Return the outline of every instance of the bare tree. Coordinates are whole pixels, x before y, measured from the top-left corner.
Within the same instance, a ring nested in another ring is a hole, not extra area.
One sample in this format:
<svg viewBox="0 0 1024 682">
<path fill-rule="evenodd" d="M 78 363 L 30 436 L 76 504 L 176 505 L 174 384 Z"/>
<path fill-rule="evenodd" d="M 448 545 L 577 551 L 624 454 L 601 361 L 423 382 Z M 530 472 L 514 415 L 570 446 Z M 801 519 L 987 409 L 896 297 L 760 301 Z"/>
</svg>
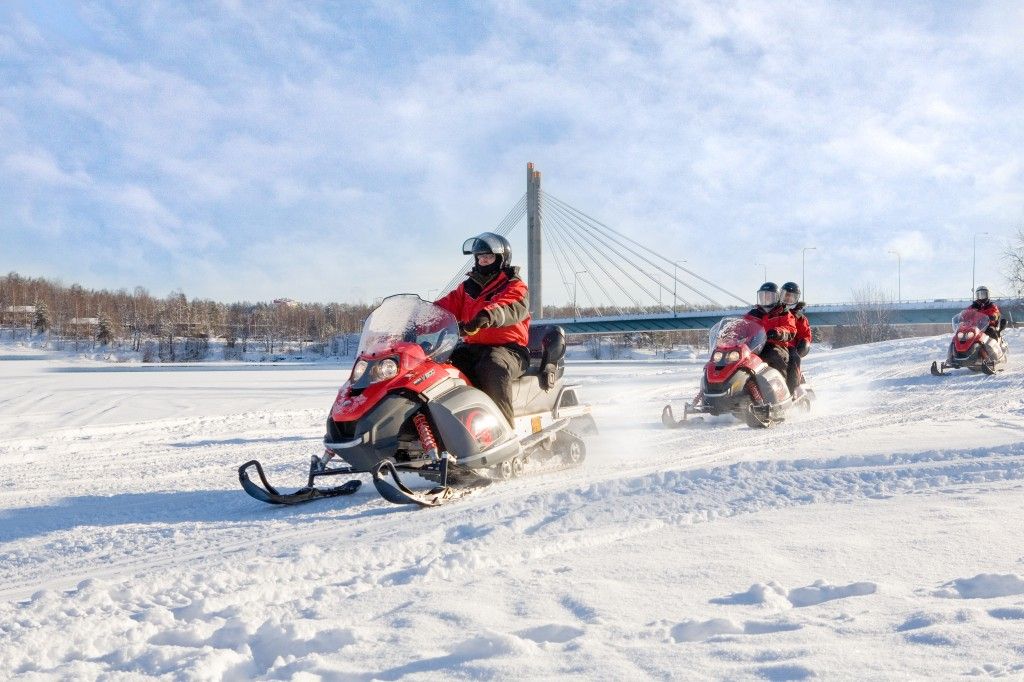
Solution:
<svg viewBox="0 0 1024 682">
<path fill-rule="evenodd" d="M 837 325 L 834 331 L 834 346 L 839 347 L 899 338 L 898 330 L 893 323 L 892 299 L 877 286 L 868 285 L 852 292 L 854 307 L 852 323 L 848 325 Z"/>
<path fill-rule="evenodd" d="M 1004 274 L 1009 283 L 1014 295 L 1018 299 L 1024 298 L 1024 227 L 1018 229 L 1014 239 L 1008 249 L 1003 255 L 1003 259 L 1008 267 Z"/>
</svg>

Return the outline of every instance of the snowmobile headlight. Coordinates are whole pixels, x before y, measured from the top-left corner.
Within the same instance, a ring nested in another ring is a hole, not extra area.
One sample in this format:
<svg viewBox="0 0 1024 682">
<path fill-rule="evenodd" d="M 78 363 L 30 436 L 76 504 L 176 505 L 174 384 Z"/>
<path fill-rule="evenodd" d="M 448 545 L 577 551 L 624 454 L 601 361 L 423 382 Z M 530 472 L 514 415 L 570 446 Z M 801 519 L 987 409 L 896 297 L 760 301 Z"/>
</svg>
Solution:
<svg viewBox="0 0 1024 682">
<path fill-rule="evenodd" d="M 720 361 L 722 359 L 723 355 L 722 351 L 715 351 L 712 356 L 712 361 L 716 362 Z"/>
<path fill-rule="evenodd" d="M 740 351 L 734 350 L 729 352 L 726 356 L 726 360 L 729 362 L 737 362 L 740 358 Z"/>
<path fill-rule="evenodd" d="M 368 364 L 364 359 L 357 361 L 352 370 L 351 379 L 352 384 L 358 382 L 365 372 L 367 368 Z"/>
<path fill-rule="evenodd" d="M 375 381 L 382 381 L 392 378 L 398 374 L 398 363 L 393 359 L 387 358 L 376 364 L 373 370 L 373 376 Z"/>
</svg>

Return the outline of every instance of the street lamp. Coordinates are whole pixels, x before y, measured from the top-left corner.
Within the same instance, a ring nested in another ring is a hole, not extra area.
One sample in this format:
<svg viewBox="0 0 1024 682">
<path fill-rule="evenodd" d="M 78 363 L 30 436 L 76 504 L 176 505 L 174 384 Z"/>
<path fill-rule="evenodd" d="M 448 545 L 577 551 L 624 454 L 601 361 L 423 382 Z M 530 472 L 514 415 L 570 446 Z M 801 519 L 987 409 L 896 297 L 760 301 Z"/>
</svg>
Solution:
<svg viewBox="0 0 1024 682">
<path fill-rule="evenodd" d="M 803 300 L 807 300 L 806 290 L 805 283 L 805 259 L 806 251 L 811 250 L 816 250 L 816 247 L 804 247 L 802 250 L 802 262 L 801 285 L 801 291 Z"/>
<path fill-rule="evenodd" d="M 684 259 L 673 260 L 674 269 L 673 272 L 673 305 L 672 309 L 674 318 L 676 315 L 677 291 L 677 271 L 678 263 L 681 262 L 685 263 L 688 260 Z"/>
<path fill-rule="evenodd" d="M 975 232 L 972 241 L 972 276 L 971 299 L 973 300 L 975 293 L 975 283 L 976 261 L 976 239 L 978 235 L 989 235 L 989 232 Z"/>
<path fill-rule="evenodd" d="M 898 289 L 897 302 L 901 304 L 901 254 L 897 251 L 893 250 L 889 250 L 888 253 L 896 255 L 898 260 Z"/>
<path fill-rule="evenodd" d="M 761 263 L 755 263 L 755 265 L 759 265 L 763 267 L 763 277 L 762 282 L 766 282 L 767 280 L 767 267 L 765 264 Z"/>
<path fill-rule="evenodd" d="M 574 321 L 576 321 L 578 315 L 577 300 L 577 286 L 580 273 L 581 274 L 585 274 L 589 271 L 585 270 L 580 271 L 574 271 L 573 305 L 574 317 Z"/>
</svg>

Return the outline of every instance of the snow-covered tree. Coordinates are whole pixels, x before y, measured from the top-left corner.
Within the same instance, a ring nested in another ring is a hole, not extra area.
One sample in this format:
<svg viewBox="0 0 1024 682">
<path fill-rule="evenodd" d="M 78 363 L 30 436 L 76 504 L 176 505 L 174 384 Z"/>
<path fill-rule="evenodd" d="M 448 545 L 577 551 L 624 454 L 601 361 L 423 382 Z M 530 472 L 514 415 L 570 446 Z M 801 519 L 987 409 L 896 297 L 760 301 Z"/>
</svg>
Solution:
<svg viewBox="0 0 1024 682">
<path fill-rule="evenodd" d="M 115 340 L 115 331 L 109 317 L 105 315 L 101 314 L 99 318 L 96 340 L 103 346 L 108 346 L 111 342 Z"/>
<path fill-rule="evenodd" d="M 33 328 L 36 332 L 41 334 L 47 332 L 51 327 L 51 321 L 48 306 L 43 302 L 37 302 L 35 308 L 35 315 L 33 323 Z"/>
</svg>

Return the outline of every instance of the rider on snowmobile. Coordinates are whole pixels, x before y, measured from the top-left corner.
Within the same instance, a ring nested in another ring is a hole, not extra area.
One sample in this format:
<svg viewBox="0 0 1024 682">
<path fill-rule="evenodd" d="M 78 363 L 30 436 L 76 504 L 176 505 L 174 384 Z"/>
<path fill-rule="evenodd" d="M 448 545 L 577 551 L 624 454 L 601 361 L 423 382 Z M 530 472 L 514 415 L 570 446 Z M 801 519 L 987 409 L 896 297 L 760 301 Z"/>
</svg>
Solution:
<svg viewBox="0 0 1024 682">
<path fill-rule="evenodd" d="M 524 374 L 529 365 L 528 336 L 530 318 L 527 286 L 519 276 L 519 268 L 511 266 L 511 246 L 505 237 L 489 232 L 485 232 L 464 242 L 463 253 L 474 255 L 475 263 L 466 280 L 455 289 L 434 303 L 454 315 L 459 322 L 464 339 L 450 356 L 450 362 L 466 375 L 472 384 L 489 395 L 511 425 L 515 419 L 512 401 L 512 382 Z"/>
<path fill-rule="evenodd" d="M 1000 318 L 1001 313 L 998 307 L 989 297 L 989 291 L 986 285 L 978 286 L 975 292 L 975 300 L 970 307 L 975 309 L 989 316 L 990 322 L 987 330 L 984 330 L 988 335 L 996 339 L 1000 338 L 1001 329 Z"/>
<path fill-rule="evenodd" d="M 781 373 L 784 377 L 788 375 L 789 353 L 787 343 L 796 336 L 796 327 L 794 318 L 780 298 L 778 285 L 773 282 L 765 282 L 757 292 L 757 305 L 745 314 L 744 318 L 757 321 L 764 327 L 767 337 L 767 342 L 758 354 L 767 364 Z"/>
<path fill-rule="evenodd" d="M 800 376 L 801 360 L 809 351 L 812 338 L 811 328 L 807 319 L 803 312 L 806 303 L 800 300 L 801 294 L 799 286 L 796 282 L 785 282 L 782 287 L 782 302 L 790 311 L 794 318 L 796 332 L 794 337 L 788 343 L 789 358 L 787 376 L 787 385 L 791 393 L 796 389 L 800 382 Z"/>
</svg>

